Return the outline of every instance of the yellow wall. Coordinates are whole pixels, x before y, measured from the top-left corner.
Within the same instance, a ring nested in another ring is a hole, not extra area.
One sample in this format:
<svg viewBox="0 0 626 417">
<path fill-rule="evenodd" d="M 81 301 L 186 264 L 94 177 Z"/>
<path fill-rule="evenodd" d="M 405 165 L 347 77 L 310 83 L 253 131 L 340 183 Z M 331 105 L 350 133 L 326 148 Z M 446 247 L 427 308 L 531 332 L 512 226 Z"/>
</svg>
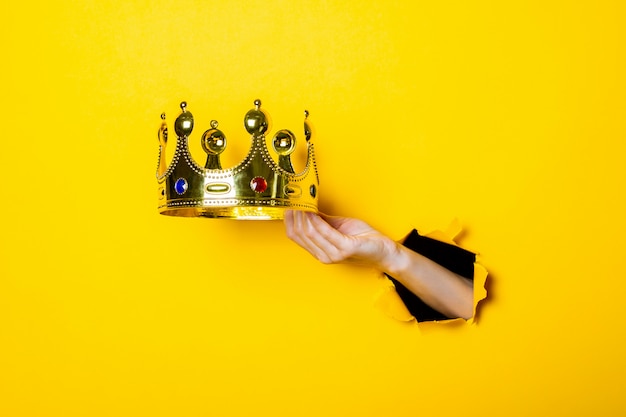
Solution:
<svg viewBox="0 0 626 417">
<path fill-rule="evenodd" d="M 294 1 L 68 1 L 11 3 L 2 7 L 2 116 L 0 233 L 0 416 L 319 416 L 617 415 L 626 411 L 624 396 L 626 332 L 622 310 L 626 285 L 622 245 L 626 231 L 625 168 L 624 8 L 619 1 L 558 2 Z M 155 171 L 159 114 L 166 110 L 173 121 L 180 101 L 185 99 L 196 117 L 196 140 L 215 117 L 233 145 L 225 162 L 234 164 L 248 146 L 242 117 L 257 96 L 273 118 L 273 127 L 300 130 L 302 109 L 310 110 L 321 177 L 321 208 L 329 213 L 360 217 L 399 240 L 413 226 L 422 231 L 445 228 L 455 217 L 465 226 L 461 245 L 477 251 L 490 274 L 489 296 L 475 325 L 423 327 L 395 321 L 373 306 L 385 283 L 372 271 L 351 266 L 323 266 L 286 239 L 281 222 L 243 222 L 171 218 L 157 215 Z"/>
</svg>

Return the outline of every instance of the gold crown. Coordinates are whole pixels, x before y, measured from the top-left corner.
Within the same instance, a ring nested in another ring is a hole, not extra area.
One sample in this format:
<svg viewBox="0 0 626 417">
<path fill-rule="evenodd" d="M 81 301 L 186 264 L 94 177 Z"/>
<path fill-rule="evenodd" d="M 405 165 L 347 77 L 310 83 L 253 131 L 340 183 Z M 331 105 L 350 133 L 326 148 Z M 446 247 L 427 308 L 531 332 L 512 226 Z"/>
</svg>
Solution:
<svg viewBox="0 0 626 417">
<path fill-rule="evenodd" d="M 261 100 L 254 100 L 255 108 L 247 112 L 244 119 L 245 128 L 251 135 L 251 147 L 246 157 L 237 166 L 222 170 L 220 156 L 226 146 L 226 137 L 218 128 L 217 120 L 211 121 L 211 128 L 204 132 L 201 139 L 202 148 L 208 154 L 204 168 L 196 163 L 189 152 L 188 141 L 194 125 L 193 115 L 186 109 L 186 101 L 180 105 L 182 111 L 175 121 L 175 131 L 178 137 L 175 152 L 169 167 L 164 157 L 168 136 L 168 131 L 164 112 L 161 116 L 162 122 L 158 133 L 159 143 L 159 159 L 156 177 L 158 182 L 158 209 L 161 214 L 176 216 L 245 219 L 282 219 L 285 208 L 317 212 L 318 190 L 319 183 L 307 111 L 305 111 L 304 130 L 308 150 L 306 164 L 303 172 L 295 173 L 290 157 L 295 148 L 296 137 L 290 130 L 280 130 L 273 136 L 272 145 L 278 156 L 278 162 L 270 155 L 266 143 L 265 134 L 269 129 L 269 118 L 261 108 Z"/>
</svg>

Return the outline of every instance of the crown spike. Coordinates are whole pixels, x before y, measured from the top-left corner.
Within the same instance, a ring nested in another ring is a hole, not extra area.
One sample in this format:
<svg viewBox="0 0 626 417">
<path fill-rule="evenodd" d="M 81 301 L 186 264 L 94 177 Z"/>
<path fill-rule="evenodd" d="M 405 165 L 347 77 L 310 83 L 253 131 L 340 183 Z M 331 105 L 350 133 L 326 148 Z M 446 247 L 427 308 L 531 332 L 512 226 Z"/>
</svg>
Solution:
<svg viewBox="0 0 626 417">
<path fill-rule="evenodd" d="M 166 120 L 166 114 L 163 112 L 161 115 L 161 120 L 162 120 L 158 133 L 158 137 L 160 146 L 164 148 L 166 147 L 168 136 L 168 132 Z"/>
<path fill-rule="evenodd" d="M 309 114 L 309 110 L 304 110 L 304 128 L 305 138 L 308 144 L 309 140 L 310 142 L 311 136 L 312 134 L 310 125 L 308 121 Z"/>
<path fill-rule="evenodd" d="M 261 100 L 257 99 L 254 102 L 255 108 L 248 111 L 244 119 L 244 125 L 247 131 L 255 137 L 259 137 L 269 130 L 269 121 L 267 116 L 264 111 L 260 109 L 261 105 Z"/>
<path fill-rule="evenodd" d="M 165 174 L 166 170 L 166 162 L 165 151 L 167 143 L 168 135 L 168 131 L 165 112 L 161 113 L 161 119 L 162 121 L 158 132 L 159 148 L 159 160 L 157 170 L 157 178 L 161 177 Z"/>
<path fill-rule="evenodd" d="M 217 129 L 219 123 L 215 120 L 211 120 L 211 129 L 207 130 L 203 135 L 201 141 L 202 148 L 207 154 L 207 159 L 205 165 L 205 169 L 217 169 L 221 170 L 222 168 L 219 156 L 226 148 L 226 137 L 223 132 Z"/>
<path fill-rule="evenodd" d="M 295 173 L 295 172 L 290 159 L 290 154 L 294 151 L 296 143 L 296 139 L 294 134 L 290 131 L 285 129 L 277 132 L 274 137 L 272 144 L 274 149 L 279 156 L 279 166 L 286 171 L 290 173 Z"/>
<path fill-rule="evenodd" d="M 175 130 L 176 134 L 180 137 L 188 137 L 191 133 L 193 129 L 194 125 L 194 121 L 192 113 L 186 110 L 187 104 L 184 100 L 180 105 L 182 112 L 177 118 L 175 122 Z"/>
</svg>

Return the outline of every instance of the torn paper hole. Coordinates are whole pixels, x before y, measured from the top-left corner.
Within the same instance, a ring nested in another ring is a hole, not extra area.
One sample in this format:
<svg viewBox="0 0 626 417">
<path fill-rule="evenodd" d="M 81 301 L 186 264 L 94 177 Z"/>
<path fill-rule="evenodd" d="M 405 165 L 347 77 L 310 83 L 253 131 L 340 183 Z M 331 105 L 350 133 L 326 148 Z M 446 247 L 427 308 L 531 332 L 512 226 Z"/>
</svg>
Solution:
<svg viewBox="0 0 626 417">
<path fill-rule="evenodd" d="M 416 320 L 420 322 L 435 322 L 447 324 L 473 323 L 479 302 L 487 297 L 485 286 L 487 275 L 486 269 L 478 262 L 474 253 L 462 249 L 453 239 L 462 231 L 459 221 L 455 219 L 444 231 L 437 230 L 420 236 L 415 230 L 409 235 L 404 243 L 405 246 L 425 256 L 458 274 L 473 280 L 473 316 L 468 321 L 460 318 L 449 319 L 428 307 L 399 283 L 393 279 L 385 278 L 385 286 L 376 298 L 375 305 L 391 317 L 399 321 L 408 322 Z"/>
</svg>

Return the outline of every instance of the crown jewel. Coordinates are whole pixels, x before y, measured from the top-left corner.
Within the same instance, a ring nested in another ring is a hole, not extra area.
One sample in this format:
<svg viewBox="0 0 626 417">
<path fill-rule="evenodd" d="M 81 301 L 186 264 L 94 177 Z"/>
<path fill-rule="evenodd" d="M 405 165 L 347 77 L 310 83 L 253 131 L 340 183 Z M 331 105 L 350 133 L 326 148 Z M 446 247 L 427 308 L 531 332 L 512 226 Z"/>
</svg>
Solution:
<svg viewBox="0 0 626 417">
<path fill-rule="evenodd" d="M 261 108 L 261 100 L 255 100 L 253 108 L 246 113 L 244 120 L 245 129 L 251 136 L 251 147 L 246 157 L 236 166 L 226 169 L 221 166 L 220 155 L 226 148 L 227 140 L 223 132 L 218 129 L 219 123 L 213 119 L 201 138 L 201 145 L 207 156 L 204 167 L 195 162 L 189 151 L 188 142 L 194 126 L 194 119 L 185 102 L 180 103 L 181 113 L 177 118 L 174 125 L 177 138 L 176 149 L 171 162 L 167 166 L 165 154 L 168 138 L 168 130 L 164 112 L 158 134 L 159 144 L 159 159 L 156 176 L 158 183 L 158 209 L 161 214 L 177 216 L 246 219 L 282 219 L 284 210 L 291 209 L 317 212 L 317 191 L 319 183 L 307 111 L 305 111 L 304 130 L 308 153 L 305 168 L 301 173 L 295 173 L 290 157 L 296 146 L 296 137 L 290 130 L 281 130 L 276 132 L 271 142 L 278 157 L 277 161 L 271 156 L 266 143 L 265 133 L 269 130 L 269 118 Z"/>
</svg>

